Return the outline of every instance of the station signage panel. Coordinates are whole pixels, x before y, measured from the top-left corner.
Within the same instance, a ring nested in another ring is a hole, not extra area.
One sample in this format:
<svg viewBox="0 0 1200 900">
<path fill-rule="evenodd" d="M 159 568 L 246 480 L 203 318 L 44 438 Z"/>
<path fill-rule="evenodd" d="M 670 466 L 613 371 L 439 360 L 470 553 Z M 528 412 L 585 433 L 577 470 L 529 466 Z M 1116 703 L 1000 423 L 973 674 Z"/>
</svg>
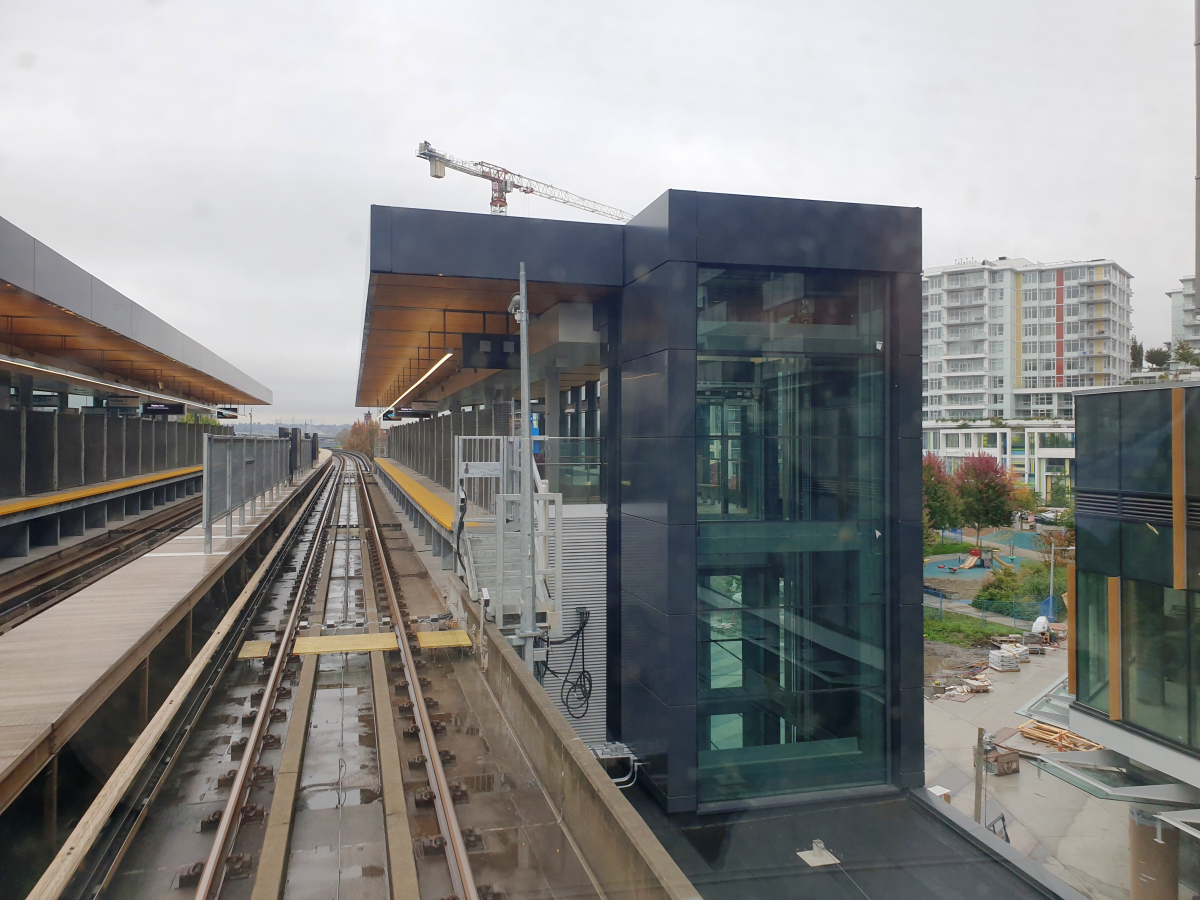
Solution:
<svg viewBox="0 0 1200 900">
<path fill-rule="evenodd" d="M 184 415 L 185 411 L 185 404 L 181 403 L 159 403 L 145 403 L 142 407 L 142 414 L 146 416 Z"/>
</svg>

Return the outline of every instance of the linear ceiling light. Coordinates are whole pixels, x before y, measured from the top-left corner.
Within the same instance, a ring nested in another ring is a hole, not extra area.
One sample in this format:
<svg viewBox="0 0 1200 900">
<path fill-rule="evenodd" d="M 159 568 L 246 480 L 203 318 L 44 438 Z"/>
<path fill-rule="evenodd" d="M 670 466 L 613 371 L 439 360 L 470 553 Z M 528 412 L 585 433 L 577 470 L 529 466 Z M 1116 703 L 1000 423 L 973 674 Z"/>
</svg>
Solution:
<svg viewBox="0 0 1200 900">
<path fill-rule="evenodd" d="M 427 379 L 443 364 L 452 357 L 453 352 L 447 352 L 444 356 L 431 366 L 428 371 L 385 409 L 385 412 L 392 409 L 421 384 Z"/>
<path fill-rule="evenodd" d="M 94 385 L 123 394 L 135 394 L 215 411 L 215 405 L 148 390 L 132 385 L 107 381 L 46 365 L 34 364 L 0 353 L 0 368 L 19 368 L 56 376 L 67 380 Z"/>
</svg>

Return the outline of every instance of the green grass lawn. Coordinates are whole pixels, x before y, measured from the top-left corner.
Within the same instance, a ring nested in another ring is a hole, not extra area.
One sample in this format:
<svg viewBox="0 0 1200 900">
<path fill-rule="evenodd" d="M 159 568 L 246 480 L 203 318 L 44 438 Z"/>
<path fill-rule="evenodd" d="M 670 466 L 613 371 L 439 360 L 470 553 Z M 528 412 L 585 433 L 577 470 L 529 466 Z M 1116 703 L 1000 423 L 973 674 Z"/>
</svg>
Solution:
<svg viewBox="0 0 1200 900">
<path fill-rule="evenodd" d="M 927 557 L 945 554 L 968 553 L 977 547 L 974 543 L 956 542 L 948 542 L 940 544 L 935 543 L 926 549 L 925 556 Z"/>
<path fill-rule="evenodd" d="M 989 635 L 1002 635 L 1015 633 L 1011 625 L 986 623 L 974 617 L 952 612 L 944 612 L 941 621 L 938 620 L 938 610 L 926 606 L 924 613 L 924 634 L 926 639 L 962 647 L 986 647 Z"/>
</svg>

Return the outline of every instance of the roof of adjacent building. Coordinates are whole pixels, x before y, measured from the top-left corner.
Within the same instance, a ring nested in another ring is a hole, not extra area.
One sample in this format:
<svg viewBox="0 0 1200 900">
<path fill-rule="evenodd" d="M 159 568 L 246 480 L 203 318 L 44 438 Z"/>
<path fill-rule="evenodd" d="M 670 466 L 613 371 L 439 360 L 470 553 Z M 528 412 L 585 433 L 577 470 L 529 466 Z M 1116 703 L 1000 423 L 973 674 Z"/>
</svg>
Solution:
<svg viewBox="0 0 1200 900">
<path fill-rule="evenodd" d="M 4 323 L 1 352 L 10 357 L 48 365 L 138 389 L 165 391 L 182 399 L 205 404 L 271 404 L 272 391 L 202 345 L 8 221 L 0 218 L 0 322 Z"/>
<path fill-rule="evenodd" d="M 1063 260 L 1047 262 L 1035 261 L 1022 257 L 996 257 L 998 258 L 977 260 L 940 266 L 927 266 L 923 271 L 924 277 L 951 272 L 963 272 L 980 269 L 1045 270 L 1082 266 L 1108 265 L 1117 267 L 1129 278 L 1134 277 L 1122 266 L 1110 258 L 1082 260 Z"/>
</svg>

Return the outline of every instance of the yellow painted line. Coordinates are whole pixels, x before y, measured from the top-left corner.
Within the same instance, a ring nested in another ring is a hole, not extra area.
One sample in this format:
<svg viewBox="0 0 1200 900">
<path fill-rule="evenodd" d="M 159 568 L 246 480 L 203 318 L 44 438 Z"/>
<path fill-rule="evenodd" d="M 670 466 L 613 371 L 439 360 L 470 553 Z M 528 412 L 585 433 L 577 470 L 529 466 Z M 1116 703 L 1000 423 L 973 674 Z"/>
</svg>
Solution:
<svg viewBox="0 0 1200 900">
<path fill-rule="evenodd" d="M 401 489 L 435 521 L 448 531 L 452 531 L 454 524 L 454 511 L 451 504 L 440 498 L 400 470 L 393 461 L 385 458 L 376 458 L 376 462 L 389 474 Z"/>
<path fill-rule="evenodd" d="M 237 657 L 239 659 L 265 659 L 268 655 L 272 642 L 269 640 L 248 640 L 242 646 Z"/>
<path fill-rule="evenodd" d="M 465 632 L 459 629 L 452 629 L 444 631 L 417 632 L 418 645 L 423 649 L 434 649 L 452 647 L 472 647 L 471 640 Z"/>
<path fill-rule="evenodd" d="M 1186 566 L 1186 537 L 1187 531 L 1186 512 L 1185 441 L 1185 400 L 1183 388 L 1172 388 L 1172 489 L 1173 523 L 1173 585 L 1175 590 L 1187 590 Z"/>
<path fill-rule="evenodd" d="M 95 496 L 129 488 L 136 487 L 184 475 L 201 473 L 203 467 L 198 465 L 160 472 L 113 482 L 107 482 L 73 490 L 38 495 L 0 504 L 0 516 L 3 516 Z"/>
<path fill-rule="evenodd" d="M 296 639 L 293 652 L 296 655 L 303 655 L 342 652 L 364 652 L 376 650 L 398 650 L 397 638 L 393 632 L 373 634 L 332 635 L 313 637 L 301 637 Z"/>
</svg>

